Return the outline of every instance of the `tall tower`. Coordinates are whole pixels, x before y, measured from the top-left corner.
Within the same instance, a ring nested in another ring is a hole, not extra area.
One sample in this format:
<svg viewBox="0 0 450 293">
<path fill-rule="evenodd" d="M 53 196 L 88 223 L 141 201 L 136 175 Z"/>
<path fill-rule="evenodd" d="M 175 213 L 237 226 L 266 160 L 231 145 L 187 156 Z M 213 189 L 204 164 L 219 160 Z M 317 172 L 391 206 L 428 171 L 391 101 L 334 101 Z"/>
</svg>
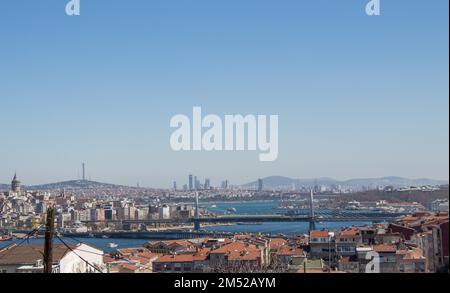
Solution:
<svg viewBox="0 0 450 293">
<path fill-rule="evenodd" d="M 20 192 L 21 188 L 21 183 L 17 178 L 16 172 L 14 176 L 14 177 L 11 183 L 11 191 L 18 193 Z"/>
<path fill-rule="evenodd" d="M 193 184 L 193 176 L 191 173 L 189 176 L 189 190 L 193 190 L 194 189 Z"/>
<path fill-rule="evenodd" d="M 199 190 L 198 181 L 197 176 L 194 176 L 194 190 Z"/>
<path fill-rule="evenodd" d="M 85 164 L 83 161 L 82 166 L 82 180 L 85 181 L 86 181 L 85 172 Z"/>
<path fill-rule="evenodd" d="M 258 192 L 261 192 L 263 189 L 263 179 L 258 179 Z"/>
</svg>

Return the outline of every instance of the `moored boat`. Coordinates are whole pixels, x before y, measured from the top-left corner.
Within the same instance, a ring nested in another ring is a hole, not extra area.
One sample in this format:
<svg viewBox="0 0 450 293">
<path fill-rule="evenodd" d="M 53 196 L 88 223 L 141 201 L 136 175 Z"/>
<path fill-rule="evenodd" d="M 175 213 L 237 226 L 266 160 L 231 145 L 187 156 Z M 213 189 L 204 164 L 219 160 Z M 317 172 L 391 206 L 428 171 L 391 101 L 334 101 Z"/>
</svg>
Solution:
<svg viewBox="0 0 450 293">
<path fill-rule="evenodd" d="M 8 241 L 13 239 L 13 237 L 9 235 L 3 235 L 1 236 L 0 237 L 0 241 Z"/>
</svg>

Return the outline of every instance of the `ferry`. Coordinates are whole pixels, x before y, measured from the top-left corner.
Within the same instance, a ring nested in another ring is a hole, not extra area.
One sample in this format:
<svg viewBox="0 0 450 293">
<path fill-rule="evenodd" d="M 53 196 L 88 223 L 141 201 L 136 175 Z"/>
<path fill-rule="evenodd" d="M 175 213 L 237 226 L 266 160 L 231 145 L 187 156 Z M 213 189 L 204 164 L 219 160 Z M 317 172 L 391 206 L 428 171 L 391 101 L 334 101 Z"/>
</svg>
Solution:
<svg viewBox="0 0 450 293">
<path fill-rule="evenodd" d="M 233 214 L 237 212 L 238 211 L 234 208 L 228 208 L 227 211 L 228 214 Z"/>
<path fill-rule="evenodd" d="M 110 248 L 114 248 L 118 247 L 118 244 L 114 243 L 108 243 L 108 247 Z"/>
<path fill-rule="evenodd" d="M 1 236 L 0 237 L 0 241 L 9 241 L 13 239 L 13 237 L 9 235 L 3 235 Z"/>
</svg>

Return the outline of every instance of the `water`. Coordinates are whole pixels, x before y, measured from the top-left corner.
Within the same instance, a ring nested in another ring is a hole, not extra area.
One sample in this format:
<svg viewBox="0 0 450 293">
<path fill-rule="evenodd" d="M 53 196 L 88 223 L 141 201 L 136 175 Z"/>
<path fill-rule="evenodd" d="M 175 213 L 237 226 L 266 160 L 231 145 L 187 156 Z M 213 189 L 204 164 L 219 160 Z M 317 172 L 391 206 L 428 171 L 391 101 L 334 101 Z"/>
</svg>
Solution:
<svg viewBox="0 0 450 293">
<path fill-rule="evenodd" d="M 207 227 L 203 230 L 222 232 L 245 233 L 282 234 L 289 236 L 307 234 L 309 229 L 309 223 L 305 222 L 266 222 L 258 224 L 247 224 Z M 221 214 L 225 214 L 229 208 L 235 208 L 237 214 L 248 215 L 265 215 L 276 214 L 284 211 L 278 208 L 278 201 L 253 201 L 251 202 L 204 202 L 200 204 L 211 212 Z M 147 239 L 122 239 L 84 238 L 80 238 L 79 241 L 100 249 L 105 252 L 109 252 L 115 249 L 136 247 L 140 247 L 149 240 Z M 370 222 L 329 222 L 325 223 L 316 223 L 316 229 L 338 230 L 345 227 L 356 226 L 370 225 Z M 0 242 L 0 249 L 15 242 L 19 242 L 22 240 L 16 240 L 12 241 L 6 241 Z M 77 243 L 76 239 L 64 238 L 64 241 L 69 244 Z M 29 243 L 43 243 L 43 239 L 30 239 Z M 107 247 L 109 243 L 119 244 L 117 248 L 113 248 Z M 55 243 L 60 243 L 56 238 Z"/>
<path fill-rule="evenodd" d="M 253 201 L 251 202 L 211 202 L 201 203 L 201 207 L 207 207 L 208 211 L 219 214 L 225 214 L 228 209 L 232 208 L 236 209 L 236 214 L 247 215 L 267 215 L 279 213 L 284 211 L 278 208 L 278 201 Z"/>
<path fill-rule="evenodd" d="M 208 231 L 243 233 L 251 233 L 274 234 L 282 234 L 290 236 L 300 235 L 308 233 L 309 227 L 309 223 L 305 222 L 265 222 L 260 224 L 247 224 L 224 226 L 212 227 L 208 227 L 204 229 Z M 332 231 L 347 227 L 354 226 L 360 226 L 369 225 L 372 223 L 366 222 L 328 222 L 326 223 L 316 223 L 316 229 L 320 230 L 323 229 L 327 229 Z"/>
<path fill-rule="evenodd" d="M 246 224 L 223 226 L 204 228 L 208 231 L 243 233 L 254 233 L 275 234 L 296 235 L 307 234 L 309 230 L 309 223 L 305 222 L 264 222 L 266 223 L 254 224 Z M 280 213 L 284 213 L 287 211 L 279 208 L 278 209 L 279 201 L 275 200 L 271 201 L 233 202 L 212 202 L 202 203 L 201 206 L 206 207 L 211 212 L 221 214 L 225 214 L 228 210 L 232 208 L 236 209 L 236 214 L 247 215 L 268 215 Z M 338 230 L 342 228 L 353 226 L 362 226 L 372 224 L 369 222 L 328 222 L 326 223 L 316 223 L 316 228 L 320 230 L 321 229 Z"/>
<path fill-rule="evenodd" d="M 65 237 L 67 238 L 62 238 L 66 244 L 74 244 L 82 242 L 89 245 L 108 253 L 115 249 L 126 248 L 142 247 L 145 243 L 149 241 L 148 239 L 119 239 L 111 238 L 107 239 L 99 238 L 80 238 L 74 239 Z M 15 239 L 17 240 L 5 241 L 0 242 L 0 249 L 4 247 L 8 246 L 14 243 L 18 243 L 23 241 L 19 239 Z M 44 245 L 44 239 L 40 238 L 36 239 L 28 239 L 30 240 L 23 243 L 25 244 L 40 244 Z M 114 248 L 107 247 L 109 243 L 113 243 L 118 244 L 118 247 Z M 56 245 L 61 243 L 57 238 L 53 241 Z"/>
</svg>

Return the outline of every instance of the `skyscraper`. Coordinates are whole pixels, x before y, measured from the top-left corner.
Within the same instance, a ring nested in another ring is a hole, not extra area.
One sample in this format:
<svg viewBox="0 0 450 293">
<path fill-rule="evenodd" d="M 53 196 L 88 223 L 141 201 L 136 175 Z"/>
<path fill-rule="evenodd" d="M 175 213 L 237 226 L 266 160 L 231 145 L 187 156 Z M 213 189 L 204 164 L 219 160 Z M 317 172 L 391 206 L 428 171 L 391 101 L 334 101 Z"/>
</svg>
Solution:
<svg viewBox="0 0 450 293">
<path fill-rule="evenodd" d="M 226 189 L 224 190 L 228 189 L 228 184 L 229 184 L 228 180 L 224 180 L 222 183 L 221 187 L 223 188 L 221 189 Z"/>
<path fill-rule="evenodd" d="M 193 190 L 194 188 L 193 176 L 191 173 L 189 176 L 189 190 Z"/>
<path fill-rule="evenodd" d="M 201 189 L 201 185 L 200 181 L 196 176 L 195 178 L 195 188 L 196 190 L 200 190 Z"/>
<path fill-rule="evenodd" d="M 173 183 L 173 188 L 176 192 L 177 188 L 177 183 L 175 180 Z"/>
<path fill-rule="evenodd" d="M 210 179 L 206 178 L 205 181 L 204 189 L 207 190 L 209 190 L 211 186 L 210 185 Z"/>
<path fill-rule="evenodd" d="M 258 179 L 258 192 L 261 192 L 263 189 L 263 180 L 262 179 Z"/>
</svg>

